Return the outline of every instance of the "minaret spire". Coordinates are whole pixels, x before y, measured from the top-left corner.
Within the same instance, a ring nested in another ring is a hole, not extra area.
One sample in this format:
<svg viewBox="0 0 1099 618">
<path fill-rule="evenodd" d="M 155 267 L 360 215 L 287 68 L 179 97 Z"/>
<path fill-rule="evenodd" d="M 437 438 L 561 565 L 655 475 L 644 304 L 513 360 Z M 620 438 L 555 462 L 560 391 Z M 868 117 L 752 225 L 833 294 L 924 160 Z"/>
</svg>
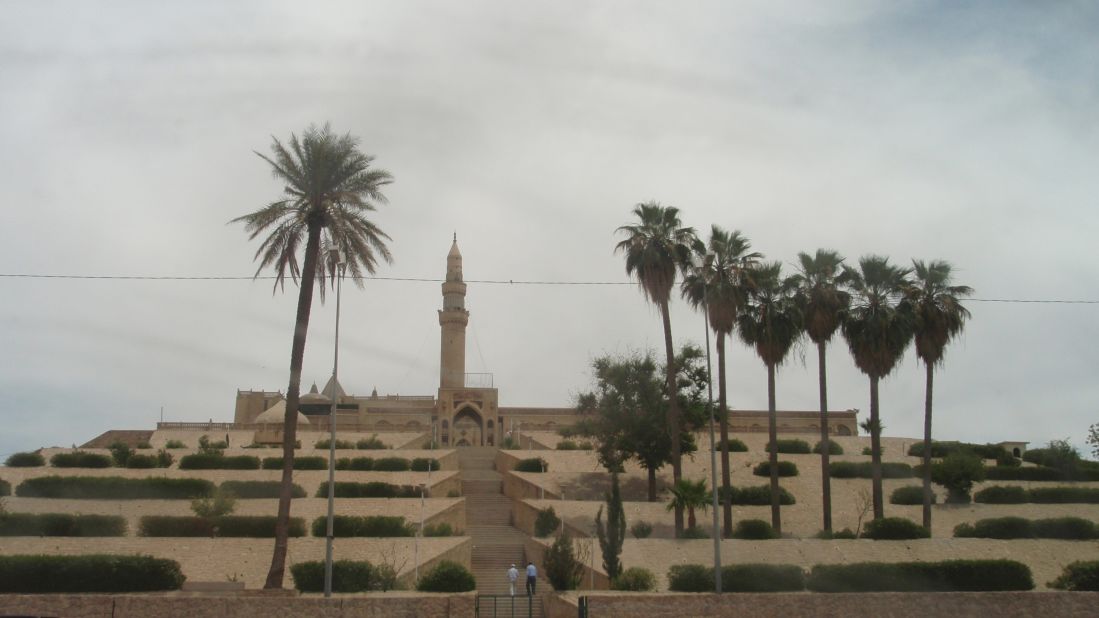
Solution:
<svg viewBox="0 0 1099 618">
<path fill-rule="evenodd" d="M 468 312 L 463 304 L 466 293 L 466 285 L 463 281 L 462 257 L 457 245 L 455 232 L 453 237 L 452 246 L 447 256 L 447 264 L 446 279 L 442 285 L 443 307 L 439 312 L 439 319 L 441 330 L 440 388 L 463 388 L 465 380 L 465 333 L 468 322 Z"/>
</svg>

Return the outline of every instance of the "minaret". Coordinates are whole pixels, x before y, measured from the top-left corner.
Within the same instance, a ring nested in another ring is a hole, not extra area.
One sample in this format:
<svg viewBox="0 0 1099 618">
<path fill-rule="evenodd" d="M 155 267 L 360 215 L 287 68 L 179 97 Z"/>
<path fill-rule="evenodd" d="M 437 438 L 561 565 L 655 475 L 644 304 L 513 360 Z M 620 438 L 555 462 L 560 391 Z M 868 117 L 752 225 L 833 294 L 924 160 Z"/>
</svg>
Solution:
<svg viewBox="0 0 1099 618">
<path fill-rule="evenodd" d="M 465 362 L 465 333 L 468 322 L 468 313 L 464 305 L 466 289 L 462 274 L 462 257 L 457 246 L 455 234 L 452 246 L 447 257 L 446 281 L 442 284 L 443 309 L 439 311 L 439 321 L 441 329 L 440 388 L 464 388 Z"/>
</svg>

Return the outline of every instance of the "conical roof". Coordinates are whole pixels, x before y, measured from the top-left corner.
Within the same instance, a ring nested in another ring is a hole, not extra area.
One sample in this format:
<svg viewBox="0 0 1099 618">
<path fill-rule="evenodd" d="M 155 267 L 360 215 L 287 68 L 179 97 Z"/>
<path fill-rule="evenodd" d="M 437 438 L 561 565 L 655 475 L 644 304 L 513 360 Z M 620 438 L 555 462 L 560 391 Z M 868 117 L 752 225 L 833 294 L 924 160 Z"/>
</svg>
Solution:
<svg viewBox="0 0 1099 618">
<path fill-rule="evenodd" d="M 322 394 L 330 399 L 334 397 L 339 398 L 346 397 L 346 394 L 342 387 L 334 377 L 330 377 L 322 391 Z"/>
<path fill-rule="evenodd" d="M 456 232 L 451 247 L 447 257 L 456 257 L 460 258 L 461 256 L 456 240 Z"/>
</svg>

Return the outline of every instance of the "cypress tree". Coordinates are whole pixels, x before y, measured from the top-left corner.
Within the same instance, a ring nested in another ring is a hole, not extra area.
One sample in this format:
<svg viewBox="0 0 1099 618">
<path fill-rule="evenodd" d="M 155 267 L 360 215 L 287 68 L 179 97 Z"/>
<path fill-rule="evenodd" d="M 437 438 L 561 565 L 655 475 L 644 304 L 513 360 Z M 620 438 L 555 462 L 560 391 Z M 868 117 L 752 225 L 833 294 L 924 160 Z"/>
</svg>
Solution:
<svg viewBox="0 0 1099 618">
<path fill-rule="evenodd" d="M 601 518 L 603 510 L 601 505 L 596 517 L 596 530 L 603 557 L 603 566 L 608 576 L 611 580 L 615 579 L 622 570 L 620 558 L 626 531 L 626 522 L 620 492 L 619 482 L 617 473 L 612 473 L 612 483 L 611 492 L 606 495 L 607 505 L 607 522 L 605 527 Z"/>
</svg>

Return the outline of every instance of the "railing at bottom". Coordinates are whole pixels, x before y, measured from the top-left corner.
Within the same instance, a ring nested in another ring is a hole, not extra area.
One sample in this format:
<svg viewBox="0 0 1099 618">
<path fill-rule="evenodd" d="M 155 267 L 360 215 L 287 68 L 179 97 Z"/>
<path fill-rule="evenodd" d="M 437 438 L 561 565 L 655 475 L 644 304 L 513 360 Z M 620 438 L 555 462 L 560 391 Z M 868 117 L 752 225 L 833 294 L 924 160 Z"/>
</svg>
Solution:
<svg viewBox="0 0 1099 618">
<path fill-rule="evenodd" d="M 578 618 L 588 618 L 588 602 L 589 598 L 586 596 L 581 596 L 578 600 Z"/>
<path fill-rule="evenodd" d="M 535 615 L 534 610 L 535 604 L 541 604 L 541 597 L 522 595 L 477 595 L 475 605 L 475 615 L 479 618 L 518 618 L 522 617 L 531 618 Z M 540 610 L 538 616 L 544 615 Z"/>
</svg>

